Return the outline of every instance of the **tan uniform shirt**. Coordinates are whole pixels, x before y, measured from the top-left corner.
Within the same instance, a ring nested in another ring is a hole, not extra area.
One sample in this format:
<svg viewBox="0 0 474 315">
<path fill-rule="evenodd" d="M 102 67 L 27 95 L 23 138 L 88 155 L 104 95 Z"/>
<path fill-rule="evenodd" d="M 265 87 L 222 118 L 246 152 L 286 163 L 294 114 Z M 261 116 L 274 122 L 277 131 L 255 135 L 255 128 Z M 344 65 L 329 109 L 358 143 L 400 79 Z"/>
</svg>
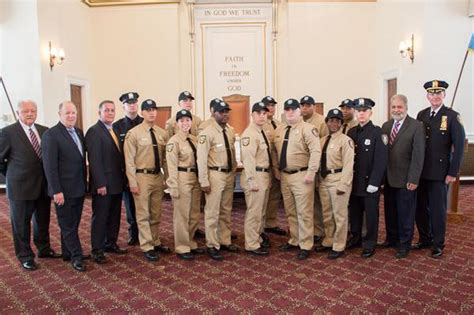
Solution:
<svg viewBox="0 0 474 315">
<path fill-rule="evenodd" d="M 320 114 L 316 112 L 314 112 L 312 116 L 307 120 L 304 121 L 314 126 L 317 130 L 319 134 L 320 139 L 321 138 L 329 134 L 329 133 L 324 117 Z"/>
<path fill-rule="evenodd" d="M 176 122 L 176 114 L 169 119 L 168 120 L 165 125 L 165 130 L 167 131 L 168 135 L 169 138 L 178 133 L 179 129 L 179 128 Z M 193 114 L 192 117 L 192 124 L 189 133 L 195 136 L 197 136 L 199 132 L 199 127 L 202 122 L 201 118 Z"/>
<path fill-rule="evenodd" d="M 358 125 L 358 121 L 354 118 L 348 122 L 345 121 L 342 126 L 341 129 L 344 133 L 345 134 L 347 135 L 348 131 L 352 128 L 357 126 Z M 344 129 L 345 127 L 345 131 Z"/>
<path fill-rule="evenodd" d="M 125 137 L 124 148 L 124 152 L 126 167 L 126 173 L 130 187 L 137 187 L 136 172 L 137 169 L 155 169 L 155 164 L 153 146 L 150 130 L 150 127 L 147 123 L 143 122 L 142 123 L 129 131 Z M 160 162 L 162 171 L 166 179 L 167 175 L 167 168 L 165 154 L 165 148 L 168 137 L 166 131 L 155 125 L 153 127 L 156 139 L 157 139 Z"/>
<path fill-rule="evenodd" d="M 196 148 L 197 146 L 197 139 L 194 135 L 190 134 L 186 135 L 183 131 L 178 131 L 175 135 L 171 137 L 166 146 L 166 157 L 168 168 L 168 178 L 166 182 L 172 196 L 175 196 L 178 191 L 179 184 L 178 181 L 178 167 L 189 168 L 196 168 L 197 164 L 194 157 L 194 153 L 187 139 L 189 137 Z"/>
<path fill-rule="evenodd" d="M 208 172 L 208 167 L 220 167 L 226 169 L 228 168 L 227 156 L 227 152 L 224 140 L 223 131 L 222 127 L 217 123 L 215 119 L 211 118 L 206 128 L 199 134 L 198 139 L 197 154 L 198 158 L 199 180 L 201 187 L 206 187 L 210 186 Z M 235 134 L 233 128 L 227 125 L 226 130 L 226 134 L 228 139 L 231 152 L 232 169 L 234 172 L 237 166 L 235 156 Z"/>
<path fill-rule="evenodd" d="M 270 160 L 267 149 L 271 151 L 271 146 L 269 149 L 263 137 L 262 132 L 263 131 L 262 127 L 257 126 L 253 121 L 244 131 L 241 138 L 241 150 L 242 162 L 244 167 L 247 180 L 249 180 L 249 183 L 257 177 L 256 167 L 270 169 Z M 266 134 L 267 139 L 268 141 L 268 137 Z"/>
<path fill-rule="evenodd" d="M 201 132 L 210 125 L 212 121 L 214 121 L 216 120 L 212 117 L 206 120 L 201 122 L 198 128 L 198 134 L 200 134 L 200 132 Z"/>
<path fill-rule="evenodd" d="M 301 120 L 291 127 L 288 141 L 287 154 L 287 170 L 293 170 L 308 167 L 307 176 L 315 176 L 315 175 L 319 168 L 321 153 L 321 149 L 319 135 L 316 128 L 300 119 Z M 287 125 L 281 125 L 276 129 L 275 144 L 279 161 L 281 154 Z"/>
<path fill-rule="evenodd" d="M 342 169 L 342 172 L 333 174 L 328 174 L 324 180 L 324 181 L 339 182 L 337 190 L 345 192 L 349 194 L 351 190 L 353 174 L 354 154 L 354 144 L 351 138 L 342 133 L 342 128 L 339 131 L 331 135 L 331 138 L 326 152 L 327 168 L 329 170 Z M 329 137 L 326 136 L 321 139 L 321 147 L 323 147 Z"/>
<path fill-rule="evenodd" d="M 276 126 L 277 127 L 281 125 L 282 125 L 282 123 L 274 119 L 268 119 L 262 127 L 266 134 L 269 139 L 267 139 L 271 142 L 274 142 L 274 139 L 276 128 L 274 128 L 271 122 L 273 121 Z"/>
</svg>

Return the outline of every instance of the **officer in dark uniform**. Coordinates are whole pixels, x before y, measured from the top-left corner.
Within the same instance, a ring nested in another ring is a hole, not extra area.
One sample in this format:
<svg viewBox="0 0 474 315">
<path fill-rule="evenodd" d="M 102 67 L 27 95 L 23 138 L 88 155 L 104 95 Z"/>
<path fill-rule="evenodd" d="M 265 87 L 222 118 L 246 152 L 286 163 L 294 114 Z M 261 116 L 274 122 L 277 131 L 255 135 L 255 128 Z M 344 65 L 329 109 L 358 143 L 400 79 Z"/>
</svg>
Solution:
<svg viewBox="0 0 474 315">
<path fill-rule="evenodd" d="M 425 83 L 424 87 L 427 92 L 427 98 L 431 106 L 419 112 L 416 119 L 421 121 L 425 127 L 426 143 L 425 158 L 418 191 L 416 218 L 416 223 L 419 234 L 419 242 L 413 246 L 413 249 L 432 247 L 431 257 L 436 258 L 442 256 L 444 247 L 446 227 L 447 205 L 447 194 L 448 184 L 455 182 L 459 171 L 463 155 L 464 147 L 465 132 L 458 113 L 444 105 L 445 91 L 449 85 L 445 81 L 434 80 Z"/>
<path fill-rule="evenodd" d="M 363 245 L 362 257 L 367 258 L 373 256 L 377 242 L 379 211 L 380 187 L 383 183 L 383 179 L 387 164 L 388 156 L 387 144 L 388 142 L 388 136 L 382 133 L 381 128 L 373 124 L 370 119 L 372 112 L 372 107 L 376 105 L 373 100 L 366 98 L 359 98 L 354 101 L 356 115 L 359 125 L 349 130 L 348 135 L 354 142 L 355 146 L 355 152 L 353 184 L 349 205 L 350 229 L 352 236 L 347 245 L 348 249 Z M 367 224 L 367 233 L 362 243 L 362 231 L 363 219 L 364 213 Z"/>
<path fill-rule="evenodd" d="M 123 147 L 125 136 L 129 130 L 143 122 L 143 118 L 138 115 L 138 102 L 139 94 L 135 92 L 129 92 L 120 96 L 119 100 L 123 103 L 123 106 L 126 116 L 113 124 L 113 130 L 119 139 L 121 151 L 123 155 Z M 135 205 L 133 195 L 130 191 L 127 184 L 127 187 L 123 193 L 122 198 L 125 204 L 127 221 L 129 225 L 129 236 L 128 245 L 138 245 L 138 230 L 135 212 Z"/>
</svg>

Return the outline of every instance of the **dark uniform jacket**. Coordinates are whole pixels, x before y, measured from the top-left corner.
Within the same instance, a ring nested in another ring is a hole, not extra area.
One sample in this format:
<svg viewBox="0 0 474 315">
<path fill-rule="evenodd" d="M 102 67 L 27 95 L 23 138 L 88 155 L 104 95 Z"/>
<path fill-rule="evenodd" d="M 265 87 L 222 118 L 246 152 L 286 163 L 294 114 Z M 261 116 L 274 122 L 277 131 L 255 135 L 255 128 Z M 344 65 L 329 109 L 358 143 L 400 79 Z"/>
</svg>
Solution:
<svg viewBox="0 0 474 315">
<path fill-rule="evenodd" d="M 350 129 L 347 135 L 354 141 L 355 149 L 354 171 L 353 180 L 352 194 L 358 196 L 366 196 L 378 194 L 380 190 L 373 194 L 366 193 L 366 189 L 369 184 L 380 188 L 382 184 L 387 164 L 388 154 L 387 147 L 388 139 L 388 135 L 382 135 L 381 127 L 375 126 L 370 120 L 364 127 L 358 126 Z"/>
<path fill-rule="evenodd" d="M 456 178 L 459 171 L 463 156 L 464 146 L 465 132 L 460 120 L 459 114 L 455 111 L 443 105 L 434 117 L 430 119 L 431 111 L 431 107 L 426 108 L 418 113 L 417 119 L 424 124 L 426 136 L 426 141 L 425 160 L 421 178 L 429 180 L 433 180 L 444 181 L 447 174 Z M 451 151 L 454 144 L 454 152 Z"/>
<path fill-rule="evenodd" d="M 41 194 L 46 195 L 47 191 L 46 184 L 46 179 L 44 175 L 42 161 L 37 155 L 28 137 L 25 133 L 20 123 L 16 122 L 0 130 L 0 168 L 6 176 L 6 186 L 8 198 L 12 200 L 35 200 L 39 198 Z M 36 129 L 41 137 L 48 128 L 39 124 L 35 124 Z"/>
<path fill-rule="evenodd" d="M 132 121 L 129 117 L 125 116 L 125 117 L 113 123 L 113 127 L 114 131 L 119 139 L 122 154 L 123 152 L 123 146 L 125 138 L 126 135 L 129 130 L 143 122 L 143 118 L 139 116 L 138 116 L 133 120 Z"/>
<path fill-rule="evenodd" d="M 107 194 L 118 194 L 123 193 L 125 181 L 125 165 L 123 155 L 115 143 L 109 131 L 103 122 L 99 121 L 89 129 L 86 134 L 85 141 L 87 150 L 89 165 L 89 180 L 90 190 L 93 194 L 97 193 L 97 189 L 105 186 L 107 190 Z"/>
</svg>

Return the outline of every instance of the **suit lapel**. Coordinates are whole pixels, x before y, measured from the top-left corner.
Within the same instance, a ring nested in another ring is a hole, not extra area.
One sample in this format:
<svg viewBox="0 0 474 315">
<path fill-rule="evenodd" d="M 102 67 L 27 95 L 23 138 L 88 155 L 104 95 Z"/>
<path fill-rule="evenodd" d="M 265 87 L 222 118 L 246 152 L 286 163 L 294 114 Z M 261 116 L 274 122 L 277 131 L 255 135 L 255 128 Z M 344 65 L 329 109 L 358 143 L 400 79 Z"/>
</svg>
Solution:
<svg viewBox="0 0 474 315">
<path fill-rule="evenodd" d="M 26 134 L 20 122 L 17 122 L 17 127 L 16 125 L 18 135 L 20 139 L 28 150 L 30 151 L 30 153 L 37 157 L 39 159 L 38 155 L 36 153 L 33 148 L 33 147 L 29 138 Z"/>
<path fill-rule="evenodd" d="M 392 146 L 394 146 L 405 131 L 406 130 L 408 129 L 410 124 L 409 120 L 409 116 L 407 115 L 394 140 L 392 144 Z"/>
<path fill-rule="evenodd" d="M 80 151 L 74 140 L 64 125 L 60 122 L 58 123 L 59 127 L 59 128 L 63 136 L 69 144 L 69 146 L 73 146 L 75 150 L 78 154 L 82 156 Z M 80 140 L 83 151 L 84 153 L 84 150 L 83 141 Z M 78 133 L 76 127 L 75 129 L 79 139 L 81 139 Z"/>
<path fill-rule="evenodd" d="M 98 121 L 98 123 L 99 127 L 104 134 L 104 137 L 106 137 L 111 145 L 119 152 L 120 152 L 118 147 L 117 146 L 105 124 L 100 121 Z M 112 128 L 112 132 L 116 132 L 113 130 Z M 117 138 L 118 140 L 118 137 Z"/>
</svg>

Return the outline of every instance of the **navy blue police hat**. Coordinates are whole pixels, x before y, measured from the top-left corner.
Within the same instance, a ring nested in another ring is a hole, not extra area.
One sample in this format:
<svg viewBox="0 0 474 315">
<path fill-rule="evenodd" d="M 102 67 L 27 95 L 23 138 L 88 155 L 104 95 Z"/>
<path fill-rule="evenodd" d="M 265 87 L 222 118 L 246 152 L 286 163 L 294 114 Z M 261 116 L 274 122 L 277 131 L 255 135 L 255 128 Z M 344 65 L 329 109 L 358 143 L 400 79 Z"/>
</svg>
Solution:
<svg viewBox="0 0 474 315">
<path fill-rule="evenodd" d="M 341 104 L 337 107 L 341 107 L 339 108 L 345 107 L 354 108 L 354 104 L 353 100 L 350 99 L 346 99 L 341 102 Z"/>
<path fill-rule="evenodd" d="M 121 95 L 119 99 L 122 103 L 136 103 L 139 97 L 139 94 L 136 92 L 129 92 Z"/>
<path fill-rule="evenodd" d="M 178 101 L 186 100 L 189 99 L 193 100 L 195 99 L 189 91 L 184 91 L 179 94 Z"/>
<path fill-rule="evenodd" d="M 157 107 L 156 102 L 151 99 L 146 99 L 148 100 L 143 101 L 141 105 L 141 111 L 146 110 L 154 108 L 157 109 Z"/>
<path fill-rule="evenodd" d="M 289 109 L 295 109 L 300 108 L 300 103 L 295 99 L 289 99 L 285 101 L 284 106 L 284 110 Z"/>
<path fill-rule="evenodd" d="M 300 100 L 300 103 L 301 105 L 306 104 L 314 105 L 315 103 L 315 101 L 313 97 L 308 95 L 303 96 Z"/>
<path fill-rule="evenodd" d="M 449 86 L 449 84 L 447 82 L 439 80 L 433 80 L 425 83 L 423 86 L 427 92 L 433 92 L 435 93 L 445 91 Z"/>
<path fill-rule="evenodd" d="M 192 115 L 190 111 L 183 109 L 181 110 L 179 110 L 176 115 L 176 120 L 177 122 L 180 118 L 185 117 L 189 117 L 192 121 Z"/>
<path fill-rule="evenodd" d="M 262 102 L 259 102 L 255 103 L 252 107 L 252 113 L 255 112 L 259 112 L 263 111 L 268 112 L 269 110 L 267 108 L 265 103 Z"/>
<path fill-rule="evenodd" d="M 329 110 L 325 119 L 326 123 L 329 119 L 333 118 L 336 118 L 342 121 L 343 123 L 343 115 L 342 111 L 336 108 L 334 109 Z"/>
<path fill-rule="evenodd" d="M 357 110 L 366 108 L 370 109 L 375 106 L 375 102 L 372 99 L 368 98 L 359 98 L 353 100 L 355 109 Z"/>
</svg>

